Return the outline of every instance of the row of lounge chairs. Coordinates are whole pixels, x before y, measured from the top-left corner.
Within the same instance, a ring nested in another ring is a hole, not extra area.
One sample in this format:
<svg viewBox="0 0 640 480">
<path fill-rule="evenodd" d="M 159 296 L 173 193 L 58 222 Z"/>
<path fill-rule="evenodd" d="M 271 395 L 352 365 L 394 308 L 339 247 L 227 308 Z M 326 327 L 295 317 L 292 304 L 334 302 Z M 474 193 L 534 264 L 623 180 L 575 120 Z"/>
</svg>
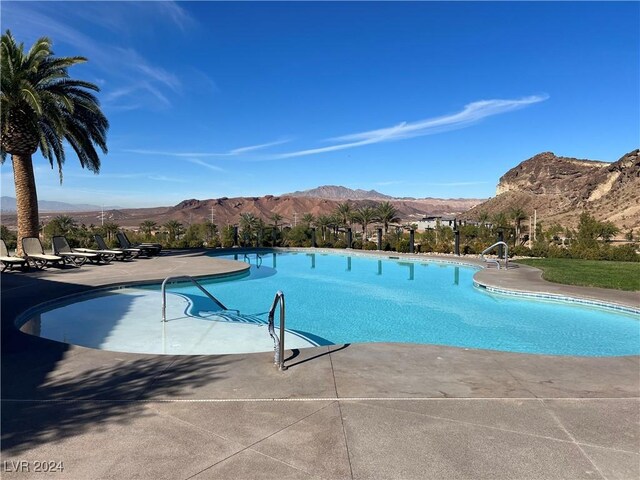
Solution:
<svg viewBox="0 0 640 480">
<path fill-rule="evenodd" d="M 0 263 L 3 271 L 8 268 L 12 269 L 16 267 L 24 268 L 33 267 L 40 269 L 50 265 L 70 264 L 79 267 L 88 261 L 92 263 L 108 263 L 114 260 L 119 260 L 123 261 L 141 256 L 150 257 L 159 254 L 162 249 L 161 244 L 153 243 L 132 244 L 124 232 L 118 232 L 116 236 L 120 247 L 113 249 L 108 247 L 100 234 L 94 236 L 98 249 L 78 248 L 73 250 L 64 236 L 53 236 L 52 245 L 53 254 L 46 254 L 38 237 L 26 237 L 22 239 L 24 257 L 10 256 L 4 240 L 0 240 Z"/>
</svg>

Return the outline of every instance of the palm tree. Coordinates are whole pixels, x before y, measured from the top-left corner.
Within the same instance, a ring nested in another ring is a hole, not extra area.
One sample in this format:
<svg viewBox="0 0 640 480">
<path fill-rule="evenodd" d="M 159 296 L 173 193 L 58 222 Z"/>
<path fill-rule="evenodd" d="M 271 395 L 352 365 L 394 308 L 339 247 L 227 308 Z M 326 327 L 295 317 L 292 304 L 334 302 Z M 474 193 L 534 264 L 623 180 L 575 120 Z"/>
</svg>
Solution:
<svg viewBox="0 0 640 480">
<path fill-rule="evenodd" d="M 100 109 L 98 100 L 90 91 L 99 91 L 98 87 L 91 83 L 70 78 L 67 70 L 70 66 L 87 61 L 84 57 L 54 57 L 49 39 L 45 37 L 38 39 L 26 54 L 23 45 L 17 43 L 8 29 L 6 34 L 2 35 L 0 57 L 1 73 L 0 105 L 2 132 L 0 155 L 0 163 L 4 163 L 7 154 L 11 155 L 14 176 L 18 230 L 18 247 L 21 252 L 21 238 L 31 236 L 38 236 L 39 224 L 36 187 L 32 159 L 32 155 L 39 149 L 52 166 L 55 160 L 62 183 L 62 166 L 65 160 L 64 139 L 68 142 L 76 153 L 82 167 L 98 174 L 101 162 L 94 146 L 99 147 L 103 153 L 107 153 L 106 138 L 108 121 Z"/>
<path fill-rule="evenodd" d="M 240 226 L 242 233 L 243 239 L 247 242 L 251 243 L 257 230 L 258 226 L 258 218 L 252 213 L 241 213 L 240 216 Z"/>
<path fill-rule="evenodd" d="M 390 202 L 386 201 L 379 204 L 376 210 L 378 220 L 384 224 L 385 236 L 388 232 L 388 228 L 390 223 L 399 221 L 397 210 Z"/>
<path fill-rule="evenodd" d="M 149 220 L 145 220 L 140 224 L 140 228 L 144 234 L 147 238 L 147 239 L 151 237 L 152 231 L 157 228 L 157 223 L 153 221 Z"/>
<path fill-rule="evenodd" d="M 368 234 L 367 229 L 368 225 L 376 220 L 377 216 L 376 210 L 369 206 L 365 206 L 356 210 L 354 214 L 354 220 L 362 225 L 362 229 L 363 237 L 363 241 L 368 238 Z"/>
<path fill-rule="evenodd" d="M 520 235 L 520 228 L 522 220 L 526 219 L 526 214 L 522 208 L 518 207 L 513 207 L 510 212 L 510 216 L 514 221 L 515 233 L 515 237 L 514 242 L 516 245 Z"/>
<path fill-rule="evenodd" d="M 307 213 L 302 216 L 301 223 L 307 227 L 305 228 L 310 228 L 313 223 L 315 222 L 315 218 L 313 214 L 309 213 Z"/>
<path fill-rule="evenodd" d="M 339 220 L 340 225 L 346 226 L 350 226 L 352 218 L 351 219 L 352 213 L 351 207 L 348 202 L 344 202 L 337 205 L 335 212 L 336 216 Z"/>
<path fill-rule="evenodd" d="M 278 225 L 281 220 L 283 220 L 283 216 L 277 213 L 273 213 L 269 218 L 273 223 L 273 227 L 277 230 L 278 229 Z"/>
<path fill-rule="evenodd" d="M 183 225 L 176 220 L 170 220 L 163 225 L 166 230 L 167 230 L 169 243 L 175 241 L 178 236 L 183 233 Z"/>
<path fill-rule="evenodd" d="M 316 221 L 316 225 L 321 228 L 323 242 L 324 241 L 326 240 L 326 229 L 332 224 L 332 220 L 330 216 L 326 215 L 321 215 L 317 217 Z"/>
<path fill-rule="evenodd" d="M 111 222 L 106 222 L 100 229 L 103 234 L 106 235 L 107 239 L 108 242 L 112 242 L 117 232 L 118 232 L 120 228 L 118 224 Z"/>
</svg>

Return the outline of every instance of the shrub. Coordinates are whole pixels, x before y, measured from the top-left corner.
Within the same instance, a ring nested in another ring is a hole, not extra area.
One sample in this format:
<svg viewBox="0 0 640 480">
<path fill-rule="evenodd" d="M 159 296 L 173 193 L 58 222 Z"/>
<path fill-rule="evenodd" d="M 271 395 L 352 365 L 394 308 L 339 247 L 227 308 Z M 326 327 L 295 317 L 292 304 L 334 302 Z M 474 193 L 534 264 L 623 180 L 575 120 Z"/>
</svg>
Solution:
<svg viewBox="0 0 640 480">
<path fill-rule="evenodd" d="M 400 238 L 396 243 L 396 244 L 395 248 L 397 252 L 406 253 L 410 252 L 409 251 L 409 240 L 404 238 Z"/>
<path fill-rule="evenodd" d="M 452 253 L 453 251 L 453 247 L 450 243 L 446 242 L 444 242 L 438 244 L 435 249 L 435 252 L 440 253 Z"/>
<path fill-rule="evenodd" d="M 518 245 L 510 248 L 509 251 L 510 256 L 531 256 L 532 254 L 532 250 L 522 245 Z"/>
<path fill-rule="evenodd" d="M 474 254 L 478 253 L 473 245 L 466 244 L 461 246 L 461 253 L 466 255 L 470 254 Z"/>
<path fill-rule="evenodd" d="M 352 248 L 355 249 L 362 249 L 363 247 L 362 241 L 360 240 L 356 240 L 352 242 Z"/>
<path fill-rule="evenodd" d="M 377 250 L 377 244 L 374 242 L 368 241 L 364 243 L 363 248 L 365 250 Z"/>
<path fill-rule="evenodd" d="M 347 243 L 343 239 L 339 239 L 333 244 L 334 248 L 347 248 Z"/>
<path fill-rule="evenodd" d="M 619 245 L 621 246 L 612 247 L 610 250 L 610 258 L 607 260 L 621 261 L 636 262 L 640 262 L 640 256 L 637 252 L 637 245 L 632 244 Z"/>
</svg>

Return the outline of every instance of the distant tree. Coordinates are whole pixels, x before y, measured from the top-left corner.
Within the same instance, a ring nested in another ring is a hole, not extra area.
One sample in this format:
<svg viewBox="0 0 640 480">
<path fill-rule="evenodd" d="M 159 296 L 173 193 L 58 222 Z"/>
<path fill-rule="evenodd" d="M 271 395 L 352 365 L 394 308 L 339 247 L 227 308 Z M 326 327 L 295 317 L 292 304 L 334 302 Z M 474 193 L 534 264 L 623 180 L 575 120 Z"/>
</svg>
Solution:
<svg viewBox="0 0 640 480">
<path fill-rule="evenodd" d="M 522 220 L 526 219 L 526 214 L 522 208 L 518 207 L 513 207 L 509 213 L 510 217 L 514 220 L 515 234 L 514 243 L 518 243 L 517 242 L 520 236 L 520 232 L 521 224 Z"/>
<path fill-rule="evenodd" d="M 244 244 L 247 245 L 247 244 L 251 245 L 253 241 L 257 236 L 258 226 L 258 218 L 252 213 L 247 212 L 240 214 L 240 229 Z"/>
<path fill-rule="evenodd" d="M 283 219 L 283 216 L 277 213 L 273 213 L 269 218 L 271 221 L 274 228 L 277 229 L 280 223 Z"/>
<path fill-rule="evenodd" d="M 168 241 L 171 243 L 175 241 L 184 231 L 182 224 L 176 220 L 170 220 L 163 225 L 168 235 Z"/>
<path fill-rule="evenodd" d="M 204 239 L 207 243 L 207 246 L 215 246 L 217 243 L 218 229 L 217 225 L 209 220 L 206 220 L 202 226 L 204 233 Z"/>
<path fill-rule="evenodd" d="M 158 224 L 154 221 L 148 220 L 144 220 L 140 225 L 140 229 L 147 239 L 151 238 L 152 232 L 152 231 L 156 229 Z"/>
<path fill-rule="evenodd" d="M 74 233 L 77 228 L 77 225 L 73 217 L 66 215 L 58 215 L 51 220 L 44 228 L 43 232 L 46 237 L 50 239 L 54 236 L 64 236 L 68 237 L 70 234 Z"/>
<path fill-rule="evenodd" d="M 378 217 L 375 209 L 369 206 L 364 206 L 356 210 L 353 217 L 355 221 L 361 225 L 363 237 L 363 241 L 368 238 L 368 225 L 375 221 Z"/>
<path fill-rule="evenodd" d="M 306 228 L 310 228 L 315 221 L 315 219 L 314 215 L 310 213 L 307 213 L 302 216 L 301 222 Z"/>
<path fill-rule="evenodd" d="M 386 235 L 388 232 L 388 228 L 390 223 L 399 221 L 398 215 L 398 211 L 390 202 L 386 201 L 378 205 L 376 212 L 379 221 L 383 224 L 385 233 Z"/>
<path fill-rule="evenodd" d="M 508 217 L 506 213 L 504 212 L 498 212 L 498 213 L 494 215 L 492 221 L 495 227 L 502 228 L 507 227 L 509 224 Z"/>
<path fill-rule="evenodd" d="M 611 222 L 600 222 L 586 212 L 581 214 L 576 236 L 576 241 L 581 245 L 588 247 L 596 246 L 598 238 L 606 242 L 610 241 L 612 237 L 619 233 L 619 229 Z"/>
<path fill-rule="evenodd" d="M 344 202 L 337 205 L 336 209 L 334 213 L 339 222 L 340 226 L 350 226 L 352 219 L 352 211 L 351 206 L 348 202 Z"/>
<path fill-rule="evenodd" d="M 106 237 L 107 242 L 112 242 L 114 239 L 117 232 L 119 231 L 120 227 L 119 225 L 113 222 L 108 222 L 103 224 L 99 230 L 100 234 Z"/>
<path fill-rule="evenodd" d="M 319 215 L 316 220 L 316 224 L 321 230 L 322 240 L 325 241 L 326 239 L 326 231 L 332 224 L 332 220 L 330 216 L 326 215 Z"/>
</svg>

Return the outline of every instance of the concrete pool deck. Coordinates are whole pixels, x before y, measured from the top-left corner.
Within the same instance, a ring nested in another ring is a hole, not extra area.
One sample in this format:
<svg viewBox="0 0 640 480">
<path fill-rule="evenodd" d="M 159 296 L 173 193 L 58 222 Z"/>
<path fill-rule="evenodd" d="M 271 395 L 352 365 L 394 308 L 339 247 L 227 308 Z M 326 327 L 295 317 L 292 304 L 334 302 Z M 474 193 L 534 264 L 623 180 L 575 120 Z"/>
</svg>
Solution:
<svg viewBox="0 0 640 480">
<path fill-rule="evenodd" d="M 177 252 L 146 260 L 2 275 L 2 478 L 204 478 L 393 478 L 621 478 L 640 478 L 640 356 L 599 358 L 542 356 L 426 345 L 392 344 L 350 344 L 286 352 L 288 370 L 280 373 L 272 366 L 272 353 L 199 356 L 161 356 L 118 353 L 67 345 L 24 334 L 12 327 L 16 316 L 37 303 L 107 285 L 160 280 L 169 275 L 201 275 L 226 272 L 242 266 L 220 263 L 195 252 Z M 524 267 L 506 271 L 484 270 L 475 276 L 481 283 L 497 287 L 557 293 L 638 306 L 638 293 L 560 286 L 541 281 L 537 270 Z M 34 470 L 44 461 L 63 462 L 63 472 L 39 473 Z M 439 256 L 435 259 L 462 261 L 456 257 Z"/>
</svg>

